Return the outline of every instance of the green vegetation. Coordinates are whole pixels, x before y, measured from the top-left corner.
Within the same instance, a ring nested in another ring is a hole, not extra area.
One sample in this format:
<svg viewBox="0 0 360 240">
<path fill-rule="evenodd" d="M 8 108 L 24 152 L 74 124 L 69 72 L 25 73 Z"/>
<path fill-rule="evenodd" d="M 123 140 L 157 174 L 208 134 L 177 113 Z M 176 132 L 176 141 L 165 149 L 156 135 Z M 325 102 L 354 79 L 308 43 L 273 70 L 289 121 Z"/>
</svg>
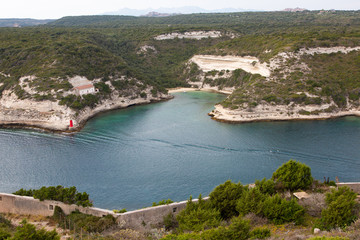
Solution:
<svg viewBox="0 0 360 240">
<path fill-rule="evenodd" d="M 250 233 L 250 239 L 265 239 L 270 237 L 271 235 L 271 233 L 269 229 L 268 228 L 260 227 L 256 227 L 258 228 L 254 228 Z"/>
<path fill-rule="evenodd" d="M 265 180 L 267 179 L 265 178 L 260 181 L 258 180 L 255 181 L 256 189 L 258 189 L 261 193 L 265 194 L 272 195 L 276 192 L 276 185 L 274 181 L 270 179 L 269 180 Z"/>
<path fill-rule="evenodd" d="M 128 211 L 124 208 L 120 210 L 114 209 L 113 212 L 116 213 L 124 213 Z"/>
<path fill-rule="evenodd" d="M 163 222 L 158 226 L 164 227 L 167 232 L 162 239 L 173 240 L 244 239 L 266 239 L 271 237 L 277 239 L 296 231 L 309 232 L 311 228 L 320 228 L 321 230 L 342 233 L 333 237 L 318 236 L 310 239 L 329 240 L 344 240 L 357 239 L 359 233 L 357 231 L 360 205 L 356 200 L 357 194 L 347 187 L 332 188 L 333 182 L 328 178 L 322 183 L 313 180 L 310 167 L 294 160 L 289 160 L 277 169 L 273 174 L 273 179 L 256 180 L 254 185 L 243 185 L 229 180 L 213 189 L 208 200 L 204 200 L 200 194 L 198 200 L 194 201 L 190 196 L 185 208 L 177 214 L 170 212 L 163 217 Z M 54 224 L 74 234 L 75 238 L 84 236 L 93 239 L 123 239 L 123 232 L 113 233 L 119 227 L 113 215 L 98 217 L 81 213 L 77 210 L 66 216 L 59 206 L 55 206 L 54 213 L 50 220 Z M 25 222 L 16 230 L 9 221 L 0 215 L 0 239 L 33 239 L 24 237 L 31 232 L 35 237 L 34 239 L 60 239 L 55 231 L 36 230 L 34 226 Z M 64 199 L 68 196 L 74 196 L 73 192 L 77 192 L 75 187 L 67 189 L 60 186 L 30 190 L 20 189 L 17 193 L 24 195 L 30 195 L 53 196 L 57 194 Z M 300 188 L 307 189 L 310 197 L 298 201 L 291 192 Z M 165 200 L 153 204 L 157 206 L 172 203 L 171 199 Z M 113 211 L 116 213 L 122 213 L 127 211 L 123 209 Z M 342 232 L 330 230 L 342 228 Z M 314 208 L 319 213 L 314 215 Z"/>
<path fill-rule="evenodd" d="M 60 237 L 55 230 L 49 232 L 43 229 L 39 230 L 36 230 L 36 228 L 34 225 L 30 224 L 27 223 L 25 219 L 21 222 L 21 226 L 17 227 L 17 231 L 15 232 L 13 238 L 12 236 L 11 240 L 25 240 L 23 239 L 32 240 L 60 240 Z"/>
<path fill-rule="evenodd" d="M 165 205 L 173 203 L 174 202 L 170 199 L 168 199 L 166 200 L 164 199 L 158 202 L 159 203 L 154 202 L 153 201 L 152 206 L 156 206 Z"/>
<path fill-rule="evenodd" d="M 175 219 L 171 213 L 163 219 L 166 229 L 173 232 L 162 239 L 166 240 L 201 239 L 266 239 L 272 235 L 274 227 L 284 228 L 284 224 L 288 226 L 300 225 L 300 228 L 311 226 L 327 230 L 340 227 L 350 226 L 358 217 L 358 210 L 359 204 L 355 202 L 356 194 L 347 187 L 341 187 L 337 190 L 333 189 L 325 195 L 326 208 L 322 210 L 321 217 L 312 217 L 306 204 L 300 202 L 294 197 L 289 196 L 290 191 L 298 189 L 308 189 L 313 182 L 310 168 L 304 164 L 293 160 L 289 160 L 275 171 L 272 179 L 257 180 L 255 186 L 246 186 L 228 181 L 216 187 L 210 194 L 209 200 L 204 201 L 200 194 L 198 202 L 193 202 L 191 195 L 185 209 L 178 214 Z M 316 192 L 324 191 L 324 188 L 329 189 L 329 179 L 322 184 L 316 181 L 314 186 L 319 189 L 308 190 Z M 332 238 L 336 239 L 348 239 L 346 238 Z M 329 239 L 320 237 L 318 239 Z"/>
<path fill-rule="evenodd" d="M 304 208 L 300 206 L 294 198 L 289 201 L 280 197 L 277 193 L 276 195 L 266 198 L 262 204 L 261 214 L 265 217 L 270 220 L 276 224 L 280 224 L 290 222 L 294 222 L 298 224 L 302 223 L 305 212 Z"/>
<path fill-rule="evenodd" d="M 13 226 L 10 221 L 5 218 L 1 215 L 0 216 L 0 240 L 25 240 L 23 239 L 30 240 L 60 240 L 60 237 L 55 230 L 51 231 L 47 231 L 44 229 L 37 230 L 35 226 L 31 224 L 30 224 L 24 219 L 20 224 L 18 227 Z"/>
<path fill-rule="evenodd" d="M 77 211 L 75 211 L 68 215 L 64 214 L 64 213 L 60 207 L 56 206 L 54 210 L 54 214 L 52 219 L 57 222 L 60 227 L 65 229 L 74 230 L 77 232 L 83 231 L 87 233 L 100 233 L 116 225 L 116 219 L 111 215 L 107 215 L 103 217 L 98 217 L 81 213 Z"/>
<path fill-rule="evenodd" d="M 236 209 L 236 203 L 243 193 L 245 188 L 241 183 L 234 183 L 229 180 L 225 182 L 225 183 L 218 186 L 211 192 L 209 196 L 211 202 L 214 207 L 215 208 L 219 210 L 222 217 L 226 219 L 230 218 L 234 216 L 238 215 L 238 213 Z"/>
<path fill-rule="evenodd" d="M 199 233 L 185 233 L 177 235 L 169 235 L 162 239 L 167 240 L 190 240 L 197 239 L 201 240 L 210 239 L 217 239 L 232 240 L 234 239 L 245 240 L 249 238 L 251 234 L 250 231 L 250 226 L 249 222 L 240 218 L 233 218 L 230 225 L 227 227 L 220 226 L 220 227 L 207 230 L 203 231 Z M 258 234 L 258 230 L 254 235 Z"/>
<path fill-rule="evenodd" d="M 88 106 L 93 107 L 111 97 L 112 89 L 110 84 L 119 92 L 119 96 L 148 98 L 145 89 L 150 87 L 152 96 L 166 92 L 165 88 L 183 86 L 188 86 L 193 82 L 200 80 L 201 71 L 195 63 L 188 64 L 188 60 L 195 54 L 204 54 L 250 56 L 258 57 L 261 62 L 267 62 L 280 52 L 289 51 L 297 52 L 302 48 L 343 46 L 352 47 L 360 45 L 360 32 L 359 11 L 341 11 L 329 12 L 308 11 L 299 13 L 277 12 L 256 12 L 183 15 L 159 18 L 120 16 L 92 16 L 66 17 L 43 26 L 23 28 L 0 28 L 0 72 L 7 75 L 0 74 L 0 94 L 5 90 L 11 90 L 21 99 L 30 98 L 36 101 L 48 100 L 57 101 L 78 111 Z M 264 81 L 264 77 L 238 69 L 229 75 L 224 71 L 206 73 L 204 83 L 221 88 L 228 87 L 236 87 L 236 91 L 221 104 L 232 109 L 247 107 L 250 110 L 262 102 L 287 105 L 292 103 L 303 105 L 328 103 L 333 100 L 336 105 L 331 105 L 327 111 L 331 112 L 341 108 L 346 108 L 349 103 L 358 107 L 360 98 L 359 71 L 359 51 L 348 54 L 337 53 L 329 54 L 302 55 L 300 59 L 290 58 L 272 73 L 271 81 Z M 84 76 L 91 80 L 97 79 L 95 86 L 100 91 L 96 94 L 82 98 L 69 95 L 70 85 L 67 79 L 77 75 Z M 201 40 L 179 39 L 156 41 L 154 37 L 161 34 L 199 30 L 203 31 L 216 30 L 224 34 L 219 38 L 205 38 Z M 23 83 L 20 88 L 19 77 L 31 75 L 38 77 Z M 23 89 L 27 86 L 36 90 L 37 94 L 30 94 Z M 306 64 L 312 71 L 302 68 L 300 62 Z M 305 91 L 315 96 L 306 95 Z"/>
<path fill-rule="evenodd" d="M 319 225 L 320 229 L 329 230 L 338 227 L 343 228 L 349 225 L 354 222 L 357 218 L 358 213 L 356 211 L 356 206 L 357 204 L 355 200 L 358 195 L 347 187 L 341 187 L 337 190 L 333 189 L 331 192 L 326 194 L 326 200 L 327 208 L 322 210 L 321 217 L 319 221 Z"/>
<path fill-rule="evenodd" d="M 294 160 L 291 160 L 286 163 L 285 163 L 279 168 L 274 172 L 272 178 L 276 184 L 281 185 L 287 190 L 291 190 L 292 191 L 301 189 L 305 190 L 309 188 L 311 185 L 313 181 L 313 179 L 311 175 L 311 168 L 306 165 L 301 163 Z"/>
<path fill-rule="evenodd" d="M 192 197 L 188 200 L 186 209 L 180 212 L 177 216 L 177 220 L 179 224 L 179 231 L 200 231 L 211 228 L 220 226 L 221 218 L 220 212 L 212 207 L 210 202 L 202 200 L 201 195 L 199 196 L 199 200 L 196 204 L 192 201 Z"/>
<path fill-rule="evenodd" d="M 43 187 L 37 190 L 33 189 L 28 190 L 22 189 L 18 190 L 12 194 L 23 196 L 31 196 L 41 201 L 46 200 L 52 200 L 59 201 L 63 202 L 67 204 L 74 204 L 85 207 L 93 206 L 92 202 L 90 201 L 89 196 L 86 192 L 81 193 L 77 191 L 76 187 L 64 188 L 64 187 L 60 185 L 56 187 L 52 186 L 48 187 Z"/>
</svg>

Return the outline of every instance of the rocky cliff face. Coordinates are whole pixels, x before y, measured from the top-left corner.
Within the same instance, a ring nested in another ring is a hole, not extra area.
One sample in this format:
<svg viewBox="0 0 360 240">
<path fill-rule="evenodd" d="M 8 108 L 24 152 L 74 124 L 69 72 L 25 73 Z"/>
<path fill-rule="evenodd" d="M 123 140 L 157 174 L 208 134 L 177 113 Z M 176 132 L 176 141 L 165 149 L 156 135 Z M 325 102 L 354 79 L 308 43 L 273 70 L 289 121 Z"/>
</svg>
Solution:
<svg viewBox="0 0 360 240">
<path fill-rule="evenodd" d="M 101 99 L 96 105 L 92 107 L 88 106 L 80 110 L 76 110 L 64 105 L 59 105 L 60 101 L 55 99 L 49 100 L 37 100 L 33 98 L 21 98 L 15 93 L 13 89 L 3 91 L 0 101 L 0 125 L 4 126 L 21 127 L 32 127 L 46 130 L 64 132 L 70 132 L 77 131 L 83 127 L 87 120 L 101 112 L 127 107 L 133 105 L 150 103 L 151 102 L 160 101 L 172 98 L 172 96 L 158 92 L 155 96 L 151 93 L 152 87 L 148 87 L 142 92 L 145 93 L 142 98 L 135 92 L 128 93 L 127 96 L 118 93 L 120 92 L 112 88 L 111 94 L 105 98 Z M 28 89 L 23 86 L 23 90 L 27 93 L 38 94 L 35 89 Z M 70 127 L 70 120 L 73 120 L 73 127 Z M 63 94 L 67 95 L 73 92 L 70 91 Z M 20 81 L 20 86 L 22 86 Z"/>
<path fill-rule="evenodd" d="M 302 48 L 295 52 L 280 52 L 267 62 L 260 63 L 259 59 L 249 56 L 245 57 L 231 56 L 194 56 L 190 61 L 186 70 L 189 76 L 188 80 L 190 84 L 199 88 L 211 88 L 215 90 L 224 90 L 231 91 L 229 97 L 223 102 L 215 106 L 215 110 L 208 114 L 218 121 L 237 122 L 242 122 L 276 120 L 321 119 L 352 115 L 360 116 L 360 86 L 358 80 L 358 67 L 356 66 L 359 56 L 360 47 Z"/>
</svg>

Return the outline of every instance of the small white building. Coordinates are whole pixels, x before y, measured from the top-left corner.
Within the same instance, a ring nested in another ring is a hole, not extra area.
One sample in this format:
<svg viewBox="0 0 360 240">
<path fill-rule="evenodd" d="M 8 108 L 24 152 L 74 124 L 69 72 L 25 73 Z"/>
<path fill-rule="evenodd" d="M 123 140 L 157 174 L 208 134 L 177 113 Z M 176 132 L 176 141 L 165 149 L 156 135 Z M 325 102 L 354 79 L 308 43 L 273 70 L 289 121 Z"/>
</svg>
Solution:
<svg viewBox="0 0 360 240">
<path fill-rule="evenodd" d="M 85 84 L 87 85 L 82 85 L 75 87 L 74 88 L 76 94 L 81 96 L 85 94 L 91 94 L 96 92 L 95 88 L 93 84 Z"/>
</svg>

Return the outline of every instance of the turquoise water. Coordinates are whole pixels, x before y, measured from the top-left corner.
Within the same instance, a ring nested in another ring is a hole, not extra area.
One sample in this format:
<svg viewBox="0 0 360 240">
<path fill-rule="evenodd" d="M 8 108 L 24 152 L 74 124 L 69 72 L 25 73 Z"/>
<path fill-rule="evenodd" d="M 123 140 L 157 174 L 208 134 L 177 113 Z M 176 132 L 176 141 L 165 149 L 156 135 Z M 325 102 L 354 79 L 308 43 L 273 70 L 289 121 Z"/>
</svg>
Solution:
<svg viewBox="0 0 360 240">
<path fill-rule="evenodd" d="M 223 95 L 201 92 L 175 93 L 175 99 L 165 102 L 134 107 L 101 115 L 91 120 L 80 133 L 71 136 L 20 130 L 0 130 L 0 192 L 12 192 L 20 188 L 35 188 L 52 185 L 77 186 L 78 190 L 88 192 L 96 207 L 114 209 L 127 208 L 128 210 L 150 206 L 152 202 L 170 198 L 175 201 L 185 200 L 191 195 L 196 197 L 201 193 L 206 196 L 217 185 L 229 179 L 247 184 L 264 177 L 269 178 L 274 170 L 288 159 L 296 159 L 310 166 L 315 177 L 322 180 L 324 176 L 333 179 L 338 176 L 341 181 L 360 181 L 360 118 L 351 117 L 324 121 L 279 122 L 236 124 L 220 123 L 212 120 L 206 114 L 213 109 L 213 105 L 223 99 Z"/>
</svg>

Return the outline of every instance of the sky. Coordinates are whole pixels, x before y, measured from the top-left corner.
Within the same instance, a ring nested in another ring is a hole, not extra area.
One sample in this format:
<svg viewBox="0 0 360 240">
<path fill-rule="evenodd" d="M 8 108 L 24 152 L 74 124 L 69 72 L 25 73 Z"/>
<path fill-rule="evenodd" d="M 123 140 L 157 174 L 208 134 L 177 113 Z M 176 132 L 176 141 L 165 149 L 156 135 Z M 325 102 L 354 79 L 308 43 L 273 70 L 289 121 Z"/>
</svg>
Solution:
<svg viewBox="0 0 360 240">
<path fill-rule="evenodd" d="M 285 8 L 292 8 L 299 7 L 311 10 L 329 9 L 346 10 L 360 10 L 360 0 L 271 0 L 184 0 L 97 0 L 1 0 L 2 2 L 0 9 L 0 18 L 25 18 L 48 19 L 56 19 L 65 16 L 90 15 L 95 15 L 107 12 L 112 12 L 124 8 L 141 9 L 152 8 L 156 9 L 162 7 L 168 8 L 188 6 L 194 6 L 203 8 L 209 10 L 227 8 L 236 8 L 266 11 L 277 10 L 281 10 Z"/>
</svg>

